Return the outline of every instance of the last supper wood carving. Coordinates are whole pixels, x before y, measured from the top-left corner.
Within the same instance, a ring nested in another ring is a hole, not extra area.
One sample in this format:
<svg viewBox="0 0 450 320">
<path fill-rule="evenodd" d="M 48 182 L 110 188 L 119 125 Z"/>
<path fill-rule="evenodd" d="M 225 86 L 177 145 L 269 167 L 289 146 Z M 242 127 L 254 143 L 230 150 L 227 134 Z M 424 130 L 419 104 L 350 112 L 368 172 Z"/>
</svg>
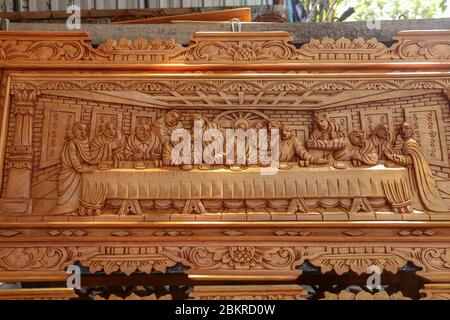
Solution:
<svg viewBox="0 0 450 320">
<path fill-rule="evenodd" d="M 314 39 L 296 48 L 287 32 L 199 32 L 193 35 L 192 43 L 186 47 L 169 40 L 110 40 L 94 48 L 86 33 L 26 32 L 0 31 L 1 104 L 0 111 L 0 281 L 41 281 L 67 278 L 66 267 L 79 264 L 90 273 L 163 273 L 180 266 L 191 279 L 251 280 L 272 279 L 297 280 L 308 267 L 315 268 L 322 274 L 365 274 L 372 265 L 394 275 L 410 265 L 424 281 L 411 298 L 449 298 L 450 292 L 450 31 L 400 31 L 390 47 L 373 39 Z M 240 297 L 227 291 L 195 286 L 190 298 Z M 264 285 L 251 286 L 240 296 L 266 298 Z M 276 298 L 304 298 L 304 290 L 289 287 Z M 342 297 L 338 292 L 322 292 L 319 298 Z M 403 297 L 404 292 L 392 292 L 386 296 Z M 437 291 L 430 286 L 441 284 Z"/>
</svg>

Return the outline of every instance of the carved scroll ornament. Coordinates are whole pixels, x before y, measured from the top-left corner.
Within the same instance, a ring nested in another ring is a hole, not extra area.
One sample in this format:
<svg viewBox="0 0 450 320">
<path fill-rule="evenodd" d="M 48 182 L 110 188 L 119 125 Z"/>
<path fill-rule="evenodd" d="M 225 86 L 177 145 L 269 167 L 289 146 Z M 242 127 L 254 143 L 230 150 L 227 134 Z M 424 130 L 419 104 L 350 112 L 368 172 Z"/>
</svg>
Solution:
<svg viewBox="0 0 450 320">
<path fill-rule="evenodd" d="M 190 46 L 184 47 L 172 41 L 150 40 L 141 39 L 133 40 L 122 39 L 118 41 L 110 40 L 96 48 L 91 45 L 86 33 L 38 34 L 46 40 L 35 40 L 36 33 L 3 32 L 0 36 L 0 61 L 68 61 L 90 62 L 141 63 L 219 63 L 228 62 L 265 63 L 273 61 L 299 62 L 306 61 L 350 61 L 354 62 L 402 60 L 407 61 L 441 61 L 449 58 L 449 50 L 448 31 L 417 31 L 415 32 L 400 32 L 394 39 L 398 41 L 389 48 L 375 39 L 365 40 L 360 38 L 352 40 L 343 38 L 335 40 L 326 37 L 321 40 L 314 39 L 298 48 L 291 44 L 292 38 L 285 32 L 247 33 L 243 32 L 238 35 L 231 33 L 196 33 Z"/>
</svg>

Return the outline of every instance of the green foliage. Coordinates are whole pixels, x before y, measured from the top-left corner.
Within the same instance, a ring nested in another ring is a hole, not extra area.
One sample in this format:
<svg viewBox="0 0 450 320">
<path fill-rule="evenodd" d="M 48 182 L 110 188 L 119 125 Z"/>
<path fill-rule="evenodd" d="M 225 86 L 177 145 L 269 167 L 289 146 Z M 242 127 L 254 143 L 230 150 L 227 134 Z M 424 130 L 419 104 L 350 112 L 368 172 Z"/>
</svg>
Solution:
<svg viewBox="0 0 450 320">
<path fill-rule="evenodd" d="M 332 21 L 343 14 L 342 13 L 350 7 L 354 7 L 355 13 L 346 21 L 359 20 L 395 20 L 400 18 L 413 19 L 427 19 L 441 17 L 445 17 L 450 5 L 450 0 L 302 0 L 306 10 L 309 13 L 311 21 L 319 22 Z M 448 13 L 446 17 L 450 17 Z"/>
</svg>

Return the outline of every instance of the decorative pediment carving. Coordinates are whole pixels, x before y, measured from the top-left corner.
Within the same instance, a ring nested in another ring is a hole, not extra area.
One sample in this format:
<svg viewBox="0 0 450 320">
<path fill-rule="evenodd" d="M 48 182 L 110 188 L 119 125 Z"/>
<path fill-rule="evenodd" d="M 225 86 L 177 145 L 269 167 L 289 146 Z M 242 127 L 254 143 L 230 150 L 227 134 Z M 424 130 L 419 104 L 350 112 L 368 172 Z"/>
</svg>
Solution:
<svg viewBox="0 0 450 320">
<path fill-rule="evenodd" d="M 110 39 L 98 47 L 98 50 L 109 56 L 109 59 L 116 61 L 160 61 L 168 62 L 185 50 L 182 45 L 178 44 L 173 40 L 166 40 L 154 39 L 148 40 L 141 38 L 134 40 L 130 40 L 123 38 L 118 41 Z"/>
<path fill-rule="evenodd" d="M 340 38 L 336 40 L 326 37 L 320 40 L 314 39 L 298 48 L 292 44 L 293 38 L 286 32 L 197 32 L 193 37 L 191 45 L 184 47 L 173 40 L 143 39 L 130 40 L 123 38 L 117 41 L 110 39 L 96 48 L 93 47 L 87 33 L 8 32 L 0 32 L 0 63 L 17 61 L 34 62 L 58 61 L 64 63 L 72 61 L 96 63 L 107 62 L 117 64 L 138 63 L 153 64 L 157 63 L 174 64 L 211 64 L 234 62 L 236 66 L 248 64 L 267 64 L 273 62 L 280 62 L 298 63 L 314 61 L 320 62 L 349 61 L 356 63 L 375 61 L 440 61 L 449 59 L 450 53 L 449 31 L 428 31 L 401 32 L 393 38 L 398 42 L 389 47 L 374 38 L 366 40 L 361 38 L 353 39 Z"/>
</svg>

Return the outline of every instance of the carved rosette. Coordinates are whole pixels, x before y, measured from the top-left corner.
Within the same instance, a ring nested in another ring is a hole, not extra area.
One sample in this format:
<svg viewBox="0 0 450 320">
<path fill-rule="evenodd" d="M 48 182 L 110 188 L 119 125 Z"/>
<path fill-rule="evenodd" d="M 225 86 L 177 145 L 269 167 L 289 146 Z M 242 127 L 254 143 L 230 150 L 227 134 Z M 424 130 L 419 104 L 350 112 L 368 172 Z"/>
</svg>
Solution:
<svg viewBox="0 0 450 320">
<path fill-rule="evenodd" d="M 196 268 L 204 270 L 216 270 L 214 269 L 227 270 L 295 270 L 304 260 L 305 249 L 300 247 L 291 248 L 271 247 L 235 246 L 230 246 L 228 247 L 199 247 L 193 248 L 188 251 L 189 260 Z"/>
<path fill-rule="evenodd" d="M 28 35 L 21 33 L 0 36 L 0 61 L 53 61 L 68 62 L 72 61 L 133 63 L 137 62 L 148 63 L 192 63 L 255 62 L 259 63 L 305 61 L 350 61 L 355 62 L 401 60 L 406 61 L 440 61 L 448 59 L 450 55 L 450 43 L 447 31 L 434 30 L 431 31 L 401 32 L 394 38 L 395 42 L 390 48 L 373 38 L 368 40 L 343 38 L 335 40 L 327 37 L 320 39 L 313 39 L 299 48 L 292 45 L 292 37 L 286 32 L 247 32 L 233 33 L 229 32 L 213 33 L 198 32 L 193 36 L 192 43 L 187 48 L 171 40 L 150 39 L 138 39 L 134 40 L 122 39 L 118 41 L 110 39 L 95 49 L 92 45 L 86 33 L 82 33 L 62 35 L 54 34 L 41 35 L 40 40 L 30 39 Z"/>
<path fill-rule="evenodd" d="M 69 265 L 78 261 L 89 268 L 92 273 L 103 271 L 107 274 L 120 271 L 128 275 L 138 271 L 148 273 L 155 271 L 164 272 L 178 264 L 182 264 L 189 269 L 188 273 L 225 271 L 243 272 L 247 274 L 264 271 L 268 274 L 281 272 L 302 274 L 298 267 L 306 261 L 320 268 L 323 273 L 334 271 L 339 275 L 351 271 L 361 275 L 367 272 L 369 266 L 376 266 L 383 270 L 395 273 L 402 267 L 409 262 L 422 269 L 424 275 L 436 273 L 444 274 L 450 272 L 450 252 L 449 248 L 426 247 L 420 248 L 416 247 L 360 246 L 311 246 L 301 247 L 234 246 L 212 247 L 202 246 L 194 247 L 174 246 L 122 246 L 100 247 L 96 246 L 76 247 L 46 247 L 42 246 L 6 248 L 0 249 L 0 271 L 62 271 Z"/>
</svg>

